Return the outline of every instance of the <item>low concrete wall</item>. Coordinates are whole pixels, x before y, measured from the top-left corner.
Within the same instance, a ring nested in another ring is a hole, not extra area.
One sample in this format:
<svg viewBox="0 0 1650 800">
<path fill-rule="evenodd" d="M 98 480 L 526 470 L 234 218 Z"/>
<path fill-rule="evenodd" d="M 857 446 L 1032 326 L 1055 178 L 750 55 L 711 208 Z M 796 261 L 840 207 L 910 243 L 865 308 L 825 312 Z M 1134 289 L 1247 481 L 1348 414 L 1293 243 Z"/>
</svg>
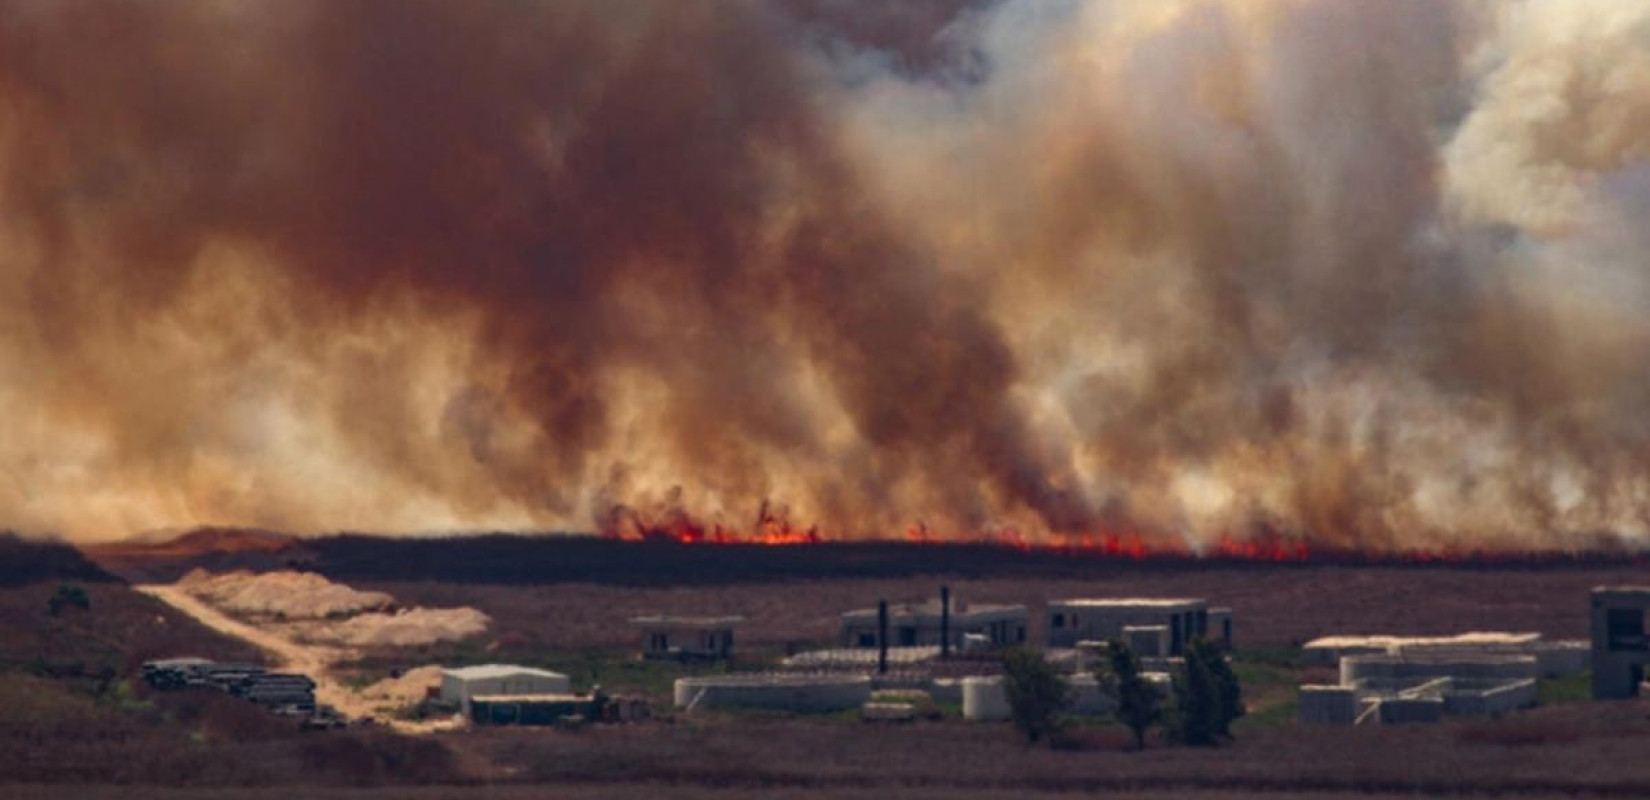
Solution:
<svg viewBox="0 0 1650 800">
<path fill-rule="evenodd" d="M 927 690 L 935 702 L 942 703 L 953 703 L 960 704 L 963 699 L 963 678 L 936 678 L 931 681 Z"/>
<path fill-rule="evenodd" d="M 871 679 L 863 676 L 753 675 L 725 675 L 677 679 L 674 688 L 675 707 L 686 709 L 739 708 L 814 713 L 832 712 L 860 707 L 871 698 Z"/>
<path fill-rule="evenodd" d="M 1446 713 L 1453 716 L 1495 716 L 1536 705 L 1538 701 L 1537 682 L 1531 679 L 1510 681 L 1480 689 L 1458 684 L 1443 695 Z"/>
<path fill-rule="evenodd" d="M 1376 721 L 1384 725 L 1392 724 L 1435 723 L 1441 720 L 1445 709 L 1445 702 L 1438 698 L 1393 698 L 1380 700 L 1375 716 Z"/>
</svg>

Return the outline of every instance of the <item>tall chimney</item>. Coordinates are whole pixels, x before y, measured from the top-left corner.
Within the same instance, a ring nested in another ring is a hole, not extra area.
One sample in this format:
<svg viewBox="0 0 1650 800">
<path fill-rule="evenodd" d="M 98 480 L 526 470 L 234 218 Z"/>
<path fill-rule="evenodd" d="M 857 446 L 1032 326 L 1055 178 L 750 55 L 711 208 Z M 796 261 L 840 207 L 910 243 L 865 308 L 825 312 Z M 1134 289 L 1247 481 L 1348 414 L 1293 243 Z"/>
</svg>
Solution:
<svg viewBox="0 0 1650 800">
<path fill-rule="evenodd" d="M 879 649 L 878 662 L 878 673 L 883 675 L 887 673 L 889 623 L 888 604 L 886 600 L 880 600 L 878 610 L 878 645 Z"/>
<path fill-rule="evenodd" d="M 942 586 L 940 590 L 941 610 L 940 630 L 941 638 L 941 655 L 942 659 L 949 657 L 951 643 L 950 630 L 950 597 L 949 586 Z"/>
</svg>

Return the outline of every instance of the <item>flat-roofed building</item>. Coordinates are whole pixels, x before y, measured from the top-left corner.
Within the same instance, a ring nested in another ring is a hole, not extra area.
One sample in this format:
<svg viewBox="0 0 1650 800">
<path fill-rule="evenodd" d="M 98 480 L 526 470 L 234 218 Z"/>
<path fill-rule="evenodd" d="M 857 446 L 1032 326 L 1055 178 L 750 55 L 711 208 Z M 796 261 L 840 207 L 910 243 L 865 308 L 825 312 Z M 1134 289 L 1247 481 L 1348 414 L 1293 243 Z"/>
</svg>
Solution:
<svg viewBox="0 0 1650 800">
<path fill-rule="evenodd" d="M 939 599 L 920 604 L 895 604 L 889 606 L 889 647 L 937 646 L 948 636 L 952 649 L 963 650 L 966 639 L 983 640 L 987 646 L 995 648 L 1024 643 L 1027 639 L 1028 611 L 1024 605 L 967 604 L 952 598 L 948 616 Z M 853 648 L 873 648 L 878 646 L 878 609 L 872 608 L 847 612 L 841 616 L 841 633 L 843 646 Z"/>
<path fill-rule="evenodd" d="M 1207 600 L 1197 598 L 1092 598 L 1049 601 L 1047 611 L 1047 643 L 1053 647 L 1071 647 L 1082 641 L 1120 641 L 1124 639 L 1124 628 L 1140 628 L 1161 626 L 1167 629 L 1167 656 L 1183 655 L 1185 644 L 1195 637 L 1208 637 L 1209 617 Z"/>
<path fill-rule="evenodd" d="M 1631 698 L 1637 695 L 1644 679 L 1645 665 L 1650 662 L 1650 642 L 1646 635 L 1645 616 L 1650 607 L 1650 587 L 1596 587 L 1592 592 L 1590 612 L 1591 628 L 1592 694 L 1595 699 Z"/>
<path fill-rule="evenodd" d="M 632 618 L 629 623 L 642 631 L 642 654 L 648 658 L 703 659 L 727 659 L 733 654 L 734 631 L 744 621 L 740 616 L 704 617 L 658 615 Z"/>
</svg>

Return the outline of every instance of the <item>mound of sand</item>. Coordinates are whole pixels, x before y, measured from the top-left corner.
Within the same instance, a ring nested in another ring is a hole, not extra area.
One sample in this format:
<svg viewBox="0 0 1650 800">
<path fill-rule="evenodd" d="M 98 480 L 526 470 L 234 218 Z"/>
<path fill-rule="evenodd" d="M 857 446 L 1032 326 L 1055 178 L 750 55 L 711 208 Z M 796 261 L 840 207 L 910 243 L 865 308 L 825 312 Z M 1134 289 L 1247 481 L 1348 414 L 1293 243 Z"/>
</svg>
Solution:
<svg viewBox="0 0 1650 800">
<path fill-rule="evenodd" d="M 431 688 L 439 687 L 443 668 L 439 665 L 427 665 L 405 671 L 400 677 L 384 679 L 362 689 L 361 694 L 367 701 L 394 707 L 411 706 L 423 700 Z"/>
<path fill-rule="evenodd" d="M 320 619 L 386 609 L 393 605 L 393 597 L 382 592 L 358 591 L 346 585 L 334 583 L 317 574 L 291 571 L 282 571 L 257 574 L 239 571 L 215 575 L 196 569 L 178 582 L 191 594 L 219 608 L 233 613 L 277 615 L 293 620 Z"/>
<path fill-rule="evenodd" d="M 490 617 L 475 608 L 460 607 L 443 609 L 416 608 L 395 613 L 364 613 L 343 621 L 321 624 L 306 632 L 308 638 L 353 647 L 411 646 L 430 644 L 441 641 L 455 641 L 483 633 L 491 623 Z"/>
</svg>

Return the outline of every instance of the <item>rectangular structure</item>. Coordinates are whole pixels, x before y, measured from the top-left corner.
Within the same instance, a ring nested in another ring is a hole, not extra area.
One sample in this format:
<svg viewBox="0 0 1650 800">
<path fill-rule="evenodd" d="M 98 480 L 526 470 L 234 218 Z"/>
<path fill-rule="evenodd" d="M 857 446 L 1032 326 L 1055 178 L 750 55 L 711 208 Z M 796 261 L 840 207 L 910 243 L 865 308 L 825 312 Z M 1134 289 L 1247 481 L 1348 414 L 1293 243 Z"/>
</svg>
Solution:
<svg viewBox="0 0 1650 800">
<path fill-rule="evenodd" d="M 1650 608 L 1650 587 L 1596 587 L 1591 594 L 1591 628 L 1592 694 L 1595 699 L 1631 698 L 1637 695 L 1644 678 L 1644 665 L 1650 662 L 1650 647 L 1647 643 L 1645 628 L 1645 611 Z"/>
<path fill-rule="evenodd" d="M 888 607 L 888 646 L 894 647 L 939 646 L 946 637 L 952 649 L 961 649 L 967 636 L 982 637 L 990 647 L 1004 647 L 1026 642 L 1028 617 L 1027 608 L 1021 605 L 969 605 L 951 598 L 948 610 L 937 599 L 923 604 L 896 604 Z M 843 646 L 853 648 L 875 648 L 879 645 L 878 610 L 874 608 L 847 612 L 841 616 L 841 633 Z"/>
<path fill-rule="evenodd" d="M 642 652 L 645 658 L 702 659 L 727 659 L 733 655 L 734 631 L 744 620 L 737 616 L 715 617 L 694 617 L 661 615 L 632 618 L 629 622 L 642 631 Z"/>
<path fill-rule="evenodd" d="M 1111 599 L 1072 599 L 1049 601 L 1047 613 L 1047 643 L 1053 647 L 1071 647 L 1082 641 L 1122 640 L 1124 627 L 1147 626 L 1162 626 L 1168 629 L 1167 655 L 1182 656 L 1185 644 L 1195 637 L 1206 637 L 1210 634 L 1207 600 L 1190 598 L 1115 598 Z"/>
<path fill-rule="evenodd" d="M 1304 685 L 1299 688 L 1298 719 L 1302 724 L 1352 725 L 1356 721 L 1358 701 L 1357 692 L 1352 687 L 1312 685 Z"/>
<path fill-rule="evenodd" d="M 1488 632 L 1471 632 L 1448 636 L 1342 635 L 1321 637 L 1303 645 L 1303 660 L 1312 665 L 1333 666 L 1346 656 L 1378 654 L 1403 654 L 1429 650 L 1523 653 L 1538 646 L 1542 638 L 1540 633 Z"/>
<path fill-rule="evenodd" d="M 478 696 L 507 696 L 516 697 L 558 695 L 567 695 L 572 691 L 569 676 L 550 671 L 514 665 L 489 664 L 485 665 L 443 670 L 440 691 L 442 700 L 460 705 L 466 717 L 471 714 L 471 701 Z"/>
</svg>

